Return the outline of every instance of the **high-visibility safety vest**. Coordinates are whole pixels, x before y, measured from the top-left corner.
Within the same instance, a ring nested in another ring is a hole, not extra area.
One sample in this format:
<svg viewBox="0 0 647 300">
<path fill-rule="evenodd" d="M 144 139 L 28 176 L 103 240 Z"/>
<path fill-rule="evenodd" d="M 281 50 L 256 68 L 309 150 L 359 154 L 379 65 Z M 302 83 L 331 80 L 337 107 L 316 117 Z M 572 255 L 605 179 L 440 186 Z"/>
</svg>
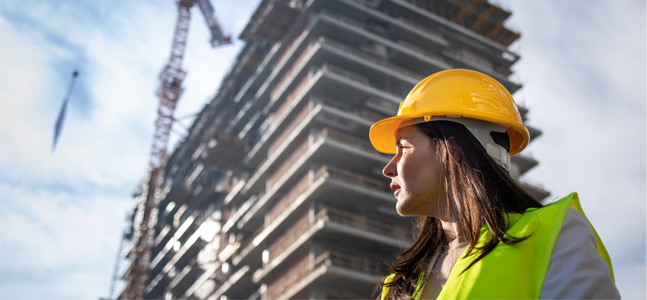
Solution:
<svg viewBox="0 0 647 300">
<path fill-rule="evenodd" d="M 560 231 L 568 206 L 584 214 L 579 202 L 577 193 L 573 193 L 543 208 L 530 208 L 524 214 L 510 213 L 507 217 L 511 225 L 507 232 L 514 237 L 529 237 L 525 240 L 512 246 L 500 242 L 489 254 L 461 274 L 478 255 L 478 251 L 474 250 L 466 257 L 461 256 L 454 266 L 442 290 L 437 299 L 539 299 L 544 279 L 548 269 L 554 244 Z M 608 264 L 611 278 L 614 278 L 610 258 L 597 232 L 593 229 L 597 242 L 597 250 L 602 259 Z M 485 225 L 482 230 L 476 247 L 482 246 L 493 237 Z M 420 299 L 424 285 L 425 276 L 421 275 L 418 281 L 417 289 L 413 295 L 415 299 Z M 384 286 L 381 296 L 382 300 L 386 299 L 389 288 Z M 392 274 L 386 278 L 385 283 L 391 282 L 396 274 Z"/>
</svg>

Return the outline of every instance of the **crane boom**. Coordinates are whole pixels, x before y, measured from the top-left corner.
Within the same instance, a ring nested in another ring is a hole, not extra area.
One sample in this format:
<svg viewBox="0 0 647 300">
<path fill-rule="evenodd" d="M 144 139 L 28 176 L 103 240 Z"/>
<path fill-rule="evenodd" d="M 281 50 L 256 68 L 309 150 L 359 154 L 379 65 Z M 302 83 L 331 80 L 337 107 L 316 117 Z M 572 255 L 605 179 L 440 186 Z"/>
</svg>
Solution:
<svg viewBox="0 0 647 300">
<path fill-rule="evenodd" d="M 208 0 L 178 0 L 178 16 L 169 61 L 160 75 L 161 84 L 157 94 L 159 98 L 158 115 L 155 124 L 155 130 L 151 149 L 147 174 L 143 184 L 141 196 L 137 200 L 137 211 L 133 224 L 134 234 L 131 240 L 134 246 L 130 256 L 130 266 L 123 276 L 126 280 L 126 286 L 121 298 L 128 299 L 143 299 L 145 294 L 145 288 L 150 278 L 148 267 L 150 262 L 160 199 L 160 188 L 162 184 L 166 162 L 166 150 L 173 121 L 173 114 L 180 96 L 183 92 L 182 83 L 186 74 L 182 68 L 182 64 L 191 15 L 191 8 L 196 2 L 204 15 L 212 35 L 211 43 L 213 47 L 231 43 L 230 37 L 224 35 L 213 14 L 213 9 Z"/>
<path fill-rule="evenodd" d="M 198 5 L 201 11 L 210 30 L 212 36 L 211 43 L 213 47 L 220 45 L 227 44 L 231 44 L 231 38 L 228 36 L 224 36 L 224 35 L 219 24 L 214 16 L 214 11 L 213 7 L 208 0 L 194 0 Z"/>
</svg>

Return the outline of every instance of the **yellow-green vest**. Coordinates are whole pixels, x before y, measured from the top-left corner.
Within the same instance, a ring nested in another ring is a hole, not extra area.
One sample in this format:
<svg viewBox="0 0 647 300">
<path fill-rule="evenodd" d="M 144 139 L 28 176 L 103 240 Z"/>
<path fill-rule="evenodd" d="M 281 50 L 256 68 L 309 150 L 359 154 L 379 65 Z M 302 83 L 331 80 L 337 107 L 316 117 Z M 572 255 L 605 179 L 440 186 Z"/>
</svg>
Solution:
<svg viewBox="0 0 647 300">
<path fill-rule="evenodd" d="M 539 299 L 545 275 L 547 272 L 553 247 L 561 228 L 568 206 L 584 214 L 579 202 L 577 193 L 573 193 L 545 207 L 529 209 L 523 214 L 512 213 L 507 215 L 512 225 L 508 230 L 508 234 L 515 237 L 530 237 L 515 245 L 499 243 L 494 250 L 461 274 L 466 268 L 478 255 L 475 249 L 468 257 L 461 257 L 454 266 L 438 299 Z M 597 242 L 597 249 L 599 254 L 607 263 L 609 267 L 611 278 L 614 278 L 610 258 L 597 232 L 593 229 Z M 485 225 L 482 230 L 476 247 L 483 245 L 493 237 Z M 425 276 L 421 275 L 418 281 L 418 287 L 414 294 L 414 299 L 420 299 Z M 389 288 L 384 286 L 381 296 L 382 300 L 386 298 Z M 395 273 L 386 278 L 385 283 L 391 282 Z"/>
</svg>

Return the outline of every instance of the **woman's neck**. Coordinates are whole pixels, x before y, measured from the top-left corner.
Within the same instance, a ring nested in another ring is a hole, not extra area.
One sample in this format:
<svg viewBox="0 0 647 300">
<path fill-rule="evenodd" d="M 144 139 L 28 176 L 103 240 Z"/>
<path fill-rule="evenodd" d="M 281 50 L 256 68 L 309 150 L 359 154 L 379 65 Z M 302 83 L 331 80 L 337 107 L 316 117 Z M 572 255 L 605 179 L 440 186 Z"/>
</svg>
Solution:
<svg viewBox="0 0 647 300">
<path fill-rule="evenodd" d="M 449 243 L 461 235 L 461 231 L 459 225 L 457 221 L 442 221 L 441 219 L 442 226 Z"/>
</svg>

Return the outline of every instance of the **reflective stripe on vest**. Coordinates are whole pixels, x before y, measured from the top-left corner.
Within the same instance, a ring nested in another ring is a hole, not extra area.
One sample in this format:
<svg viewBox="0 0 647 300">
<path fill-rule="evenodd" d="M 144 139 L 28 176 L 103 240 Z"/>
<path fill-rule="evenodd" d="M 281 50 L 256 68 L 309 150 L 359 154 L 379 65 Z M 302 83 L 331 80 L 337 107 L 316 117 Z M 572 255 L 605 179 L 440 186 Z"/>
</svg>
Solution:
<svg viewBox="0 0 647 300">
<path fill-rule="evenodd" d="M 512 213 L 507 215 L 511 226 L 507 233 L 514 237 L 529 237 L 525 240 L 515 245 L 500 243 L 485 257 L 461 274 L 478 255 L 478 251 L 474 250 L 469 256 L 460 258 L 455 264 L 445 285 L 437 298 L 440 299 L 539 299 L 545 275 L 547 272 L 553 247 L 562 225 L 568 207 L 573 208 L 583 214 L 577 193 L 573 193 L 545 207 L 537 209 L 533 208 L 529 209 L 523 214 Z M 599 254 L 607 263 L 609 267 L 611 278 L 614 278 L 610 258 L 595 229 L 593 229 L 597 242 L 597 250 Z M 485 225 L 482 230 L 476 247 L 484 245 L 493 237 Z M 420 299 L 424 282 L 422 274 L 418 281 L 416 292 L 413 295 L 415 299 Z M 382 300 L 386 299 L 389 288 L 384 286 L 381 296 Z M 385 284 L 392 281 L 395 273 L 385 279 Z"/>
</svg>

